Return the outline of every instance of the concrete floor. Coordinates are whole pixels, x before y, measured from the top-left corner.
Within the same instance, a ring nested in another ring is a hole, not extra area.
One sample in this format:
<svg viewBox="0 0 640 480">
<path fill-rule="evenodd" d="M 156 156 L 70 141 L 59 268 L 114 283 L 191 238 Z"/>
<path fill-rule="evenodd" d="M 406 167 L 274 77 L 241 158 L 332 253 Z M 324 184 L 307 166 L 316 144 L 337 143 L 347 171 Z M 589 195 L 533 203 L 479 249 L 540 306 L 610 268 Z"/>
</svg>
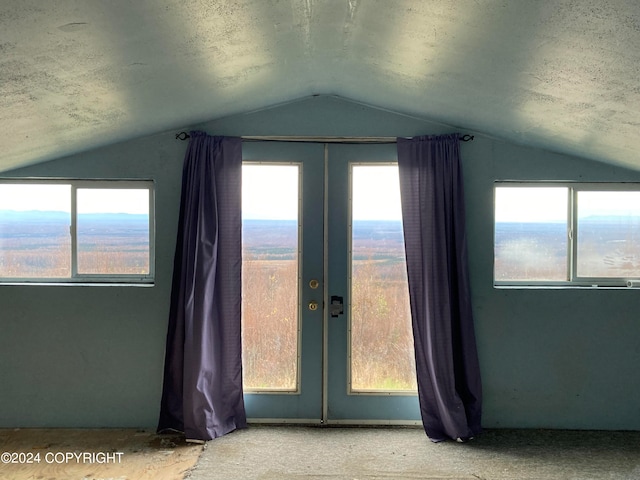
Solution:
<svg viewBox="0 0 640 480">
<path fill-rule="evenodd" d="M 253 426 L 207 443 L 203 453 L 195 468 L 185 477 L 191 480 L 241 479 L 286 480 L 292 479 L 353 480 L 360 479 L 499 480 L 533 479 L 584 480 L 595 479 L 640 480 L 640 432 L 610 432 L 531 430 L 489 430 L 467 444 L 448 442 L 436 444 L 430 442 L 421 429 L 405 428 L 332 428 L 276 426 Z"/>
<path fill-rule="evenodd" d="M 185 442 L 184 436 L 175 434 L 156 435 L 155 430 L 121 429 L 20 429 L 0 429 L 0 480 L 181 480 L 196 463 L 204 446 Z"/>
</svg>

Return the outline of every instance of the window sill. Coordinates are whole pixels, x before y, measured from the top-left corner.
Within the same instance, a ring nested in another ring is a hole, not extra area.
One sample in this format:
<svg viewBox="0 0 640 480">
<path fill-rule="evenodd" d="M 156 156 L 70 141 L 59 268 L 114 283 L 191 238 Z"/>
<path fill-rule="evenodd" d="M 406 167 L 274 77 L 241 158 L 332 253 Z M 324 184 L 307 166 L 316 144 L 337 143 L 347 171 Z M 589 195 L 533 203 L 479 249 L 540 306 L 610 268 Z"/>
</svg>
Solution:
<svg viewBox="0 0 640 480">
<path fill-rule="evenodd" d="M 639 286 L 613 285 L 578 285 L 574 284 L 552 285 L 499 285 L 493 284 L 494 289 L 515 290 L 558 290 L 562 289 L 573 290 L 583 290 L 587 289 L 592 290 L 640 290 Z"/>
<path fill-rule="evenodd" d="M 140 282 L 129 283 L 123 282 L 119 283 L 115 282 L 0 282 L 0 287 L 5 286 L 38 286 L 40 287 L 45 286 L 49 287 L 53 286 L 55 287 L 59 286 L 64 287 L 154 287 L 156 282 L 148 282 L 144 283 Z"/>
</svg>

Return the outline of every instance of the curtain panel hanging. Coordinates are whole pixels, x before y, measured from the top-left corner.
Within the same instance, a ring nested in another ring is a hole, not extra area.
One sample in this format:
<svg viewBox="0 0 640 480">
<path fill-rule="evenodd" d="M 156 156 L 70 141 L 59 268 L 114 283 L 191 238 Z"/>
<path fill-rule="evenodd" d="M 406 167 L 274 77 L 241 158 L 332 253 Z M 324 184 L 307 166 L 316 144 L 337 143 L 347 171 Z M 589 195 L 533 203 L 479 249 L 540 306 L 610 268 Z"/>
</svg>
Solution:
<svg viewBox="0 0 640 480">
<path fill-rule="evenodd" d="M 166 345 L 163 391 L 158 431 L 175 430 L 183 432 L 188 440 L 209 440 L 246 426 L 242 384 L 241 313 L 241 193 L 242 151 L 240 138 L 214 137 L 201 132 L 191 132 L 184 162 L 178 234 L 175 254 L 170 313 Z"/>
<path fill-rule="evenodd" d="M 397 138 L 397 145 L 404 234 L 415 352 L 419 401 L 424 429 L 429 438 L 435 442 L 450 439 L 463 441 L 481 432 L 482 393 L 479 365 L 476 346 L 468 276 L 463 186 L 460 162 L 459 134 L 415 137 L 411 139 Z"/>
</svg>

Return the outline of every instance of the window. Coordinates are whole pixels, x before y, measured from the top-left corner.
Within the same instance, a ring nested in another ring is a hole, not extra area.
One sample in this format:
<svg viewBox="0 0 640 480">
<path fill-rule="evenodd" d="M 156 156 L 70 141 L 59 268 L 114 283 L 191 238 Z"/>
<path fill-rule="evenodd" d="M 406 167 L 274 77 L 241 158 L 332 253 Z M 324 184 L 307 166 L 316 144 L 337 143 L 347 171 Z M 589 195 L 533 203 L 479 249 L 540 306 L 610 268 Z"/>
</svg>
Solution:
<svg viewBox="0 0 640 480">
<path fill-rule="evenodd" d="M 0 179 L 0 282 L 31 282 L 50 283 L 87 282 L 112 283 L 153 282 L 154 264 L 153 260 L 154 246 L 153 183 L 149 181 L 33 180 Z"/>
<path fill-rule="evenodd" d="M 640 279 L 640 184 L 550 184 L 501 182 L 495 185 L 494 279 L 496 285 L 565 285 L 588 286 L 625 286 L 631 281 Z"/>
</svg>

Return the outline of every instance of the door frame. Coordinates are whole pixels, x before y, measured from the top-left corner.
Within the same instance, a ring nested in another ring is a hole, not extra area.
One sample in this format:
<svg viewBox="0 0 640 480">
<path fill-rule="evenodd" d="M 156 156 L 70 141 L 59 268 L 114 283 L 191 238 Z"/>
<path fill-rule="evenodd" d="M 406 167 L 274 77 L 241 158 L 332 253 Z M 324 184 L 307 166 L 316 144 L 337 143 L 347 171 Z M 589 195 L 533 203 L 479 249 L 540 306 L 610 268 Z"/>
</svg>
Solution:
<svg viewBox="0 0 640 480">
<path fill-rule="evenodd" d="M 331 221 L 332 195 L 333 191 L 331 161 L 343 149 L 350 155 L 354 155 L 360 159 L 346 161 L 347 174 L 343 179 L 347 185 L 344 205 L 349 205 L 350 173 L 350 163 L 368 163 L 367 152 L 373 153 L 372 162 L 397 163 L 397 157 L 380 159 L 375 147 L 379 150 L 380 145 L 344 145 L 329 143 L 310 145 L 296 142 L 284 148 L 280 142 L 250 142 L 243 149 L 243 161 L 269 164 L 296 163 L 301 164 L 302 174 L 301 195 L 302 201 L 301 223 L 303 244 L 298 247 L 308 252 L 306 243 L 313 232 L 313 216 L 317 219 L 319 203 L 322 222 L 315 222 L 321 227 L 322 255 L 321 269 L 318 273 L 305 271 L 304 264 L 304 253 L 299 268 L 299 325 L 300 331 L 299 392 L 245 392 L 245 403 L 250 411 L 251 404 L 260 398 L 266 412 L 276 412 L 285 403 L 296 409 L 294 397 L 316 391 L 318 402 L 305 411 L 316 411 L 317 415 L 304 415 L 300 418 L 266 414 L 248 418 L 249 423 L 336 425 L 400 425 L 417 426 L 423 424 L 419 418 L 419 407 L 416 419 L 390 418 L 359 418 L 355 417 L 332 418 L 330 387 L 332 374 L 330 370 L 330 358 L 332 347 L 332 324 L 336 319 L 330 316 L 330 296 L 341 294 L 331 290 L 330 277 Z M 398 398 L 404 397 L 417 405 L 417 394 L 383 393 L 379 395 L 368 393 L 354 395 L 348 392 L 348 383 L 344 383 L 347 397 L 358 397 L 370 405 L 367 409 L 373 409 L 388 402 L 390 397 Z M 311 357 L 320 358 L 320 371 L 316 386 L 305 384 L 305 375 L 316 376 L 308 371 Z M 315 330 L 313 320 L 304 322 L 310 317 L 315 317 L 320 329 L 321 342 L 317 345 L 304 340 L 305 330 Z M 350 308 L 350 291 L 343 291 L 344 315 L 340 320 L 348 331 Z M 312 212 L 308 211 L 308 202 L 310 188 L 314 193 L 314 198 L 321 196 L 323 202 L 317 202 Z M 312 292 L 308 281 L 313 278 L 319 279 L 323 289 Z M 311 299 L 319 299 L 320 307 L 317 312 L 309 312 L 308 304 Z M 322 171 L 322 185 L 312 185 L 312 174 L 316 175 Z M 315 161 L 316 154 L 320 163 L 312 169 L 307 165 Z M 304 154 L 311 151 L 314 159 L 305 161 Z M 309 354 L 305 363 L 305 349 L 313 349 L 316 353 Z M 348 360 L 343 364 L 343 373 L 348 376 Z M 348 352 L 343 354 L 348 359 Z M 346 278 L 347 290 L 349 282 Z"/>
</svg>

